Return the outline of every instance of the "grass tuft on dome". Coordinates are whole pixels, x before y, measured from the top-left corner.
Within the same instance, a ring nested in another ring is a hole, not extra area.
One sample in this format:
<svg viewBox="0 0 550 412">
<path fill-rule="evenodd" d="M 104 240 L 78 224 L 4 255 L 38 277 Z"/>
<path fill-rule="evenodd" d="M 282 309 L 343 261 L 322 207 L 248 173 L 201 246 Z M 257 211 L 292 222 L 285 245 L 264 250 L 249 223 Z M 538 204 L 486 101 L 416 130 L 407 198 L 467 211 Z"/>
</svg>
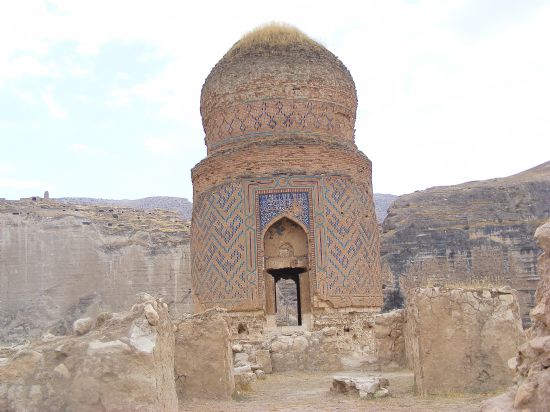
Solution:
<svg viewBox="0 0 550 412">
<path fill-rule="evenodd" d="M 307 45 L 315 47 L 322 47 L 322 46 L 295 27 L 284 23 L 268 23 L 254 29 L 243 36 L 240 40 L 235 43 L 229 51 L 227 55 L 233 55 L 239 52 L 250 49 L 261 48 L 284 47 L 290 45 Z"/>
</svg>

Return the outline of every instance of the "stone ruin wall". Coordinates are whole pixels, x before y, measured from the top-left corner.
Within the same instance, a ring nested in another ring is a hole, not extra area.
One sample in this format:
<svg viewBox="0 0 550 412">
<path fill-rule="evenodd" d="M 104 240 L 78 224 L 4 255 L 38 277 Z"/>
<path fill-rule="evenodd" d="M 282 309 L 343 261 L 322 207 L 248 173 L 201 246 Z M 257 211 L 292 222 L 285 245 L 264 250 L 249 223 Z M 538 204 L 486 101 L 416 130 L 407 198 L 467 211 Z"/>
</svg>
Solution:
<svg viewBox="0 0 550 412">
<path fill-rule="evenodd" d="M 499 287 L 507 285 L 518 291 L 518 298 L 521 309 L 524 325 L 529 325 L 528 315 L 529 311 L 534 305 L 534 293 L 538 279 L 536 260 L 538 249 L 514 245 L 507 233 L 508 229 L 502 230 L 494 229 L 478 231 L 471 230 L 469 234 L 471 239 L 469 249 L 456 253 L 449 252 L 444 256 L 435 256 L 430 253 L 417 255 L 412 263 L 408 266 L 403 278 L 402 283 L 406 288 L 418 285 L 435 285 L 464 286 L 470 285 L 487 286 L 494 285 Z M 525 233 L 531 231 L 530 225 L 525 225 Z M 488 232 L 492 240 L 487 242 Z M 496 245 L 494 239 L 501 239 Z M 450 245 L 449 250 L 454 248 Z"/>
<path fill-rule="evenodd" d="M 135 209 L 61 204 L 52 200 L 30 201 L 0 201 L 0 342 L 14 342 L 38 336 L 48 330 L 55 334 L 64 334 L 71 329 L 72 322 L 77 318 L 96 314 L 105 310 L 111 311 L 125 308 L 132 302 L 136 293 L 145 291 L 154 295 L 163 296 L 174 314 L 192 311 L 191 299 L 189 225 L 174 213 L 157 210 L 147 211 Z"/>
<path fill-rule="evenodd" d="M 414 372 L 415 382 L 415 391 L 422 395 L 487 392 L 503 389 L 512 383 L 513 373 L 508 366 L 508 360 L 513 357 L 524 338 L 516 292 L 509 288 L 498 289 L 482 288 L 433 288 L 415 288 L 408 291 L 406 299 L 404 335 L 407 363 Z"/>
</svg>

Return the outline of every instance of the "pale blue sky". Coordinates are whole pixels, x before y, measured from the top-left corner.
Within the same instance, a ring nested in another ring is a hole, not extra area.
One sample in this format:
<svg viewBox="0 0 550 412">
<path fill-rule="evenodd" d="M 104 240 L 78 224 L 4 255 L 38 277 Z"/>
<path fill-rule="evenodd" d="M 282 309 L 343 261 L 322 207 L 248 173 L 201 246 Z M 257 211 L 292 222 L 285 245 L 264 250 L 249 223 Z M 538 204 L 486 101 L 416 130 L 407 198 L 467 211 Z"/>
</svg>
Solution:
<svg viewBox="0 0 550 412">
<path fill-rule="evenodd" d="M 49 191 L 52 196 L 85 196 L 111 198 L 136 198 L 155 195 L 193 197 L 189 170 L 206 155 L 199 109 L 200 89 L 211 68 L 241 35 L 264 22 L 277 21 L 292 23 L 338 55 L 354 76 L 360 98 L 355 141 L 373 162 L 375 192 L 402 194 L 433 186 L 507 175 L 550 161 L 550 1 L 476 0 L 452 1 L 280 1 L 273 4 L 239 1 L 224 2 L 144 1 L 53 1 L 5 1 L 0 16 L 0 197 L 13 199 Z"/>
</svg>

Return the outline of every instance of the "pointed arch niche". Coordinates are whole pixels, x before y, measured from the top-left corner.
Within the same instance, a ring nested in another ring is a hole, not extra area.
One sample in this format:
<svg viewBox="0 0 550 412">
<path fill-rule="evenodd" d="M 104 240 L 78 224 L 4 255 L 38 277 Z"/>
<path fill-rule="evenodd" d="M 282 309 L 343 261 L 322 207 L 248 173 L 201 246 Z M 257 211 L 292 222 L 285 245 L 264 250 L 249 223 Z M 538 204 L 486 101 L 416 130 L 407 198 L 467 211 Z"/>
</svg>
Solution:
<svg viewBox="0 0 550 412">
<path fill-rule="evenodd" d="M 302 327 L 309 328 L 311 319 L 311 304 L 308 253 L 308 237 L 305 226 L 288 216 L 282 216 L 269 224 L 265 230 L 263 236 L 264 275 L 265 283 L 265 309 L 269 327 Z"/>
</svg>

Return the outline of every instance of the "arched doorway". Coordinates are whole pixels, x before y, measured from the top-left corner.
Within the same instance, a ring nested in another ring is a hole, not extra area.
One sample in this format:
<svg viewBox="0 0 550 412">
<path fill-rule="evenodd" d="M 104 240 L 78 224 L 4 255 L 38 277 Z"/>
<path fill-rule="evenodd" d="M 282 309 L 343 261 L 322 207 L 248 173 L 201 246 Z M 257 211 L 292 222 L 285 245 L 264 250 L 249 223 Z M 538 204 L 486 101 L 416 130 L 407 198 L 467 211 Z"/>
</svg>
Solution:
<svg viewBox="0 0 550 412">
<path fill-rule="evenodd" d="M 308 239 L 305 229 L 295 221 L 287 217 L 282 217 L 270 225 L 265 232 L 263 240 L 265 288 L 266 298 L 266 313 L 269 323 L 273 326 L 301 326 L 308 323 L 311 310 L 309 284 L 308 261 Z"/>
</svg>

